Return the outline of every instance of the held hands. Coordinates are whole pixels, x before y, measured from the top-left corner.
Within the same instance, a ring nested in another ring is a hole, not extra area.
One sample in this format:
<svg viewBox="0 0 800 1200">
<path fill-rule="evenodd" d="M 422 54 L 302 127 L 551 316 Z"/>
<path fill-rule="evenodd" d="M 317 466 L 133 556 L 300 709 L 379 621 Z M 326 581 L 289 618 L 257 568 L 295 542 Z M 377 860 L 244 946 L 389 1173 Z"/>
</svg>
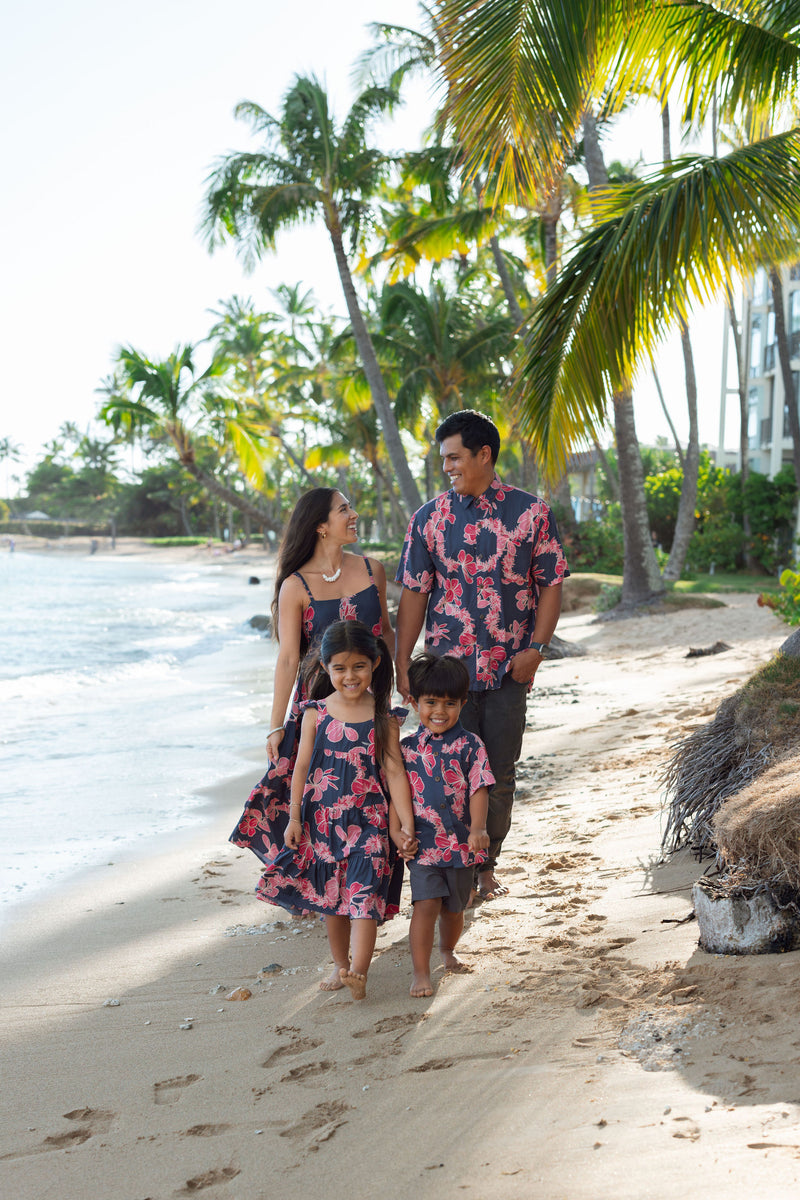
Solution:
<svg viewBox="0 0 800 1200">
<path fill-rule="evenodd" d="M 480 830 L 470 831 L 468 839 L 468 849 L 473 853 L 484 851 L 489 849 L 490 841 L 489 836 L 485 828 Z"/>
<path fill-rule="evenodd" d="M 280 748 L 284 735 L 284 727 L 281 727 L 271 730 L 266 740 L 267 757 L 269 762 L 277 762 L 280 756 Z"/>
<path fill-rule="evenodd" d="M 396 847 L 401 858 L 408 860 L 413 858 L 417 852 L 419 844 L 413 830 L 410 831 L 403 826 L 399 829 L 395 830 L 390 830 L 390 835 Z"/>
</svg>

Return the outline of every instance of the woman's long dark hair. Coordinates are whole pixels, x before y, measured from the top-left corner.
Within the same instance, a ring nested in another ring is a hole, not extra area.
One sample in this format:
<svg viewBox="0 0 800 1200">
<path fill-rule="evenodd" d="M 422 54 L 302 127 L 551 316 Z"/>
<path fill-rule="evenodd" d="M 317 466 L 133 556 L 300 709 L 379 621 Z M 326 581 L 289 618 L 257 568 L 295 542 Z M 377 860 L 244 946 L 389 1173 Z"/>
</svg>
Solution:
<svg viewBox="0 0 800 1200">
<path fill-rule="evenodd" d="M 389 744 L 389 733 L 392 719 L 389 712 L 394 680 L 393 663 L 386 643 L 381 637 L 377 637 L 360 621 L 337 621 L 327 627 L 318 645 L 305 660 L 302 673 L 309 698 L 319 700 L 329 695 L 335 690 L 324 668 L 336 654 L 353 652 L 362 654 L 374 664 L 380 659 L 374 669 L 370 686 L 375 704 L 375 741 L 376 759 L 379 765 L 383 763 Z"/>
<path fill-rule="evenodd" d="M 339 489 L 318 486 L 303 494 L 298 500 L 287 523 L 278 554 L 274 594 L 271 607 L 274 634 L 278 641 L 278 606 L 280 589 L 284 581 L 312 557 L 316 548 L 318 526 L 328 520 L 334 497 Z M 307 649 L 304 636 L 301 631 L 301 658 Z"/>
</svg>

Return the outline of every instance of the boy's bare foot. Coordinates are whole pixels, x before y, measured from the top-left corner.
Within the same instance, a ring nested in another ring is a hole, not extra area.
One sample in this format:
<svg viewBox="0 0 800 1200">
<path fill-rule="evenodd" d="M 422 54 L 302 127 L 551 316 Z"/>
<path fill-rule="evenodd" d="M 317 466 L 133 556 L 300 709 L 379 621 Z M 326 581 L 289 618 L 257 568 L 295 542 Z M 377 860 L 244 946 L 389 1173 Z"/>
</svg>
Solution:
<svg viewBox="0 0 800 1200">
<path fill-rule="evenodd" d="M 452 951 L 442 951 L 441 954 L 443 967 L 447 971 L 454 973 L 472 973 L 472 967 L 458 958 Z"/>
<path fill-rule="evenodd" d="M 330 976 L 319 984 L 320 991 L 334 991 L 342 989 L 345 986 L 340 977 L 340 968 L 335 965 Z"/>
<path fill-rule="evenodd" d="M 429 997 L 433 995 L 432 983 L 429 974 L 420 974 L 414 973 L 410 990 L 410 996 L 417 998 Z"/>
<path fill-rule="evenodd" d="M 339 975 L 343 985 L 349 988 L 353 1000 L 361 1000 L 365 998 L 366 994 L 366 975 L 356 973 L 343 968 L 339 968 Z"/>
</svg>

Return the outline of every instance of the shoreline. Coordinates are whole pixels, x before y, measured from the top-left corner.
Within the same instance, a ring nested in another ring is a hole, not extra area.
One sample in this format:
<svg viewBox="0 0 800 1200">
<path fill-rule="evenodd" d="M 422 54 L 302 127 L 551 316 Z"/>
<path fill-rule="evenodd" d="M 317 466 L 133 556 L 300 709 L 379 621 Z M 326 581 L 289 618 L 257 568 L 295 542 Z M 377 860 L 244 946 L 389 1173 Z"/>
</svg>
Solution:
<svg viewBox="0 0 800 1200">
<path fill-rule="evenodd" d="M 531 701 L 513 822 L 499 870 L 511 893 L 469 912 L 462 947 L 469 975 L 434 975 L 434 997 L 411 1000 L 407 891 L 401 917 L 382 926 L 364 1003 L 317 991 L 330 960 L 321 922 L 285 923 L 282 912 L 255 899 L 258 860 L 225 841 L 241 808 L 243 776 L 227 778 L 209 789 L 217 814 L 208 830 L 143 861 L 100 869 L 58 906 L 43 902 L 1 950 L 8 1100 L 0 1147 L 11 1193 L 43 1200 L 160 1200 L 201 1190 L 212 1200 L 257 1200 L 279 1189 L 290 1200 L 325 1193 L 338 1200 L 352 1185 L 331 1182 L 347 1160 L 376 1178 L 390 1171 L 398 1200 L 477 1194 L 484 1200 L 598 1200 L 683 1200 L 688 1191 L 722 1187 L 727 1200 L 748 1199 L 758 1187 L 773 1200 L 797 1195 L 800 1126 L 794 1010 L 800 966 L 798 954 L 725 960 L 699 952 L 688 889 L 705 868 L 684 853 L 661 862 L 659 773 L 673 743 L 705 720 L 785 641 L 787 628 L 750 596 L 724 597 L 726 608 L 685 610 L 599 626 L 580 613 L 562 618 L 560 636 L 586 644 L 587 656 L 544 663 Z M 721 640 L 733 648 L 722 655 L 686 659 L 687 649 Z M 245 1003 L 224 998 L 238 985 L 254 993 Z M 448 1122 L 430 1118 L 446 1105 Z"/>
</svg>

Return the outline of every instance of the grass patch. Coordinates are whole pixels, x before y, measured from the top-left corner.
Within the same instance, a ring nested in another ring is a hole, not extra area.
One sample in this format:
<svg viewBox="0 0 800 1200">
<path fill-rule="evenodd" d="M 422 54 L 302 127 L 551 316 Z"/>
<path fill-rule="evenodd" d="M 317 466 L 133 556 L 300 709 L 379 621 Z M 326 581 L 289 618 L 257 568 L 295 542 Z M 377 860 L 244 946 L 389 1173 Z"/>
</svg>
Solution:
<svg viewBox="0 0 800 1200">
<path fill-rule="evenodd" d="M 146 539 L 146 544 L 151 546 L 164 548 L 167 547 L 188 547 L 207 544 L 209 539 L 205 537 L 175 536 L 171 537 L 152 538 Z"/>
<path fill-rule="evenodd" d="M 776 577 L 744 574 L 728 574 L 716 573 L 712 576 L 706 573 L 689 580 L 680 580 L 671 586 L 674 592 L 685 594 L 710 593 L 742 593 L 747 594 L 767 592 L 777 594 L 781 588 Z"/>
</svg>

